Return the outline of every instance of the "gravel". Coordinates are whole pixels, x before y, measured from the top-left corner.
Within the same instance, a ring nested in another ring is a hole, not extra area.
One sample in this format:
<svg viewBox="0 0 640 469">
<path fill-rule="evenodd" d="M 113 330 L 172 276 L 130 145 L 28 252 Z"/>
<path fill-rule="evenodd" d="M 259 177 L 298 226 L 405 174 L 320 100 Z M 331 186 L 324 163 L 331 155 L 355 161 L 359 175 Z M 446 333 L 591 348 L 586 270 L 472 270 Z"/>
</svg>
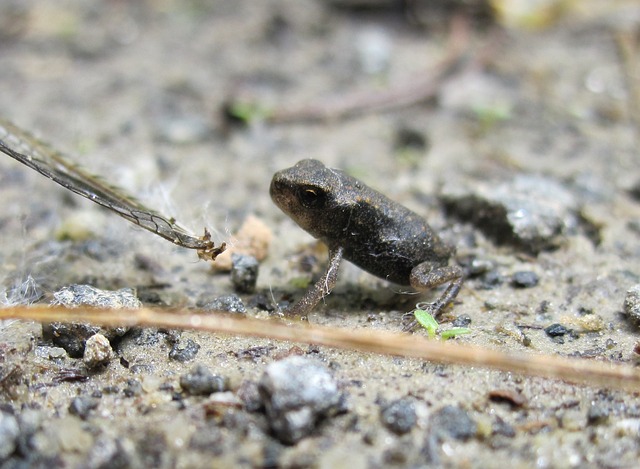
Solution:
<svg viewBox="0 0 640 469">
<path fill-rule="evenodd" d="M 185 339 L 187 340 L 180 339 L 175 342 L 169 354 L 169 358 L 176 361 L 181 362 L 187 362 L 193 360 L 197 355 L 200 348 L 200 345 L 193 340 L 189 338 Z"/>
<path fill-rule="evenodd" d="M 626 294 L 624 302 L 624 311 L 633 322 L 640 325 L 640 284 L 636 284 L 629 289 Z"/>
<path fill-rule="evenodd" d="M 3 411 L 0 411 L 0 461 L 12 454 L 16 448 L 18 435 L 19 435 L 20 431 L 16 417 Z"/>
<path fill-rule="evenodd" d="M 198 364 L 192 368 L 189 372 L 180 376 L 180 385 L 184 391 L 192 395 L 202 395 L 207 396 L 215 392 L 222 392 L 228 390 L 228 382 L 222 377 L 214 374 L 204 365 Z"/>
<path fill-rule="evenodd" d="M 322 419 L 329 416 L 338 409 L 342 397 L 336 382 L 326 367 L 315 361 L 304 357 L 294 356 L 268 365 L 259 382 L 259 388 L 270 427 L 275 436 L 284 444 L 294 444 L 312 433 Z"/>
<path fill-rule="evenodd" d="M 381 407 L 380 412 L 380 419 L 384 426 L 394 433 L 401 435 L 409 432 L 417 424 L 417 416 L 413 399 L 403 398 L 391 402 Z"/>
<path fill-rule="evenodd" d="M 259 262 L 254 256 L 237 254 L 235 252 L 232 256 L 231 281 L 237 291 L 241 293 L 251 293 L 255 291 L 259 268 Z"/>
</svg>

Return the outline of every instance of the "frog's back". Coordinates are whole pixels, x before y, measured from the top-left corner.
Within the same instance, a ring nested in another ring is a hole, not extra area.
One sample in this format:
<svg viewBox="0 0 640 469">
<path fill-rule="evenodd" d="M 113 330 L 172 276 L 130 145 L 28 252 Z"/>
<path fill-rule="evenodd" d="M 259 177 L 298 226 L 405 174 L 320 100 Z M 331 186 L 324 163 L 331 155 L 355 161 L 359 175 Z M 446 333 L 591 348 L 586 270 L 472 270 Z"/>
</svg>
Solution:
<svg viewBox="0 0 640 469">
<path fill-rule="evenodd" d="M 344 257 L 369 273 L 401 285 L 408 285 L 411 271 L 415 266 L 425 261 L 432 262 L 436 265 L 446 265 L 453 250 L 440 239 L 421 216 L 370 188 L 365 186 L 363 191 L 358 195 L 349 211 L 349 217 L 336 217 L 347 221 L 342 230 L 342 235 L 332 240 L 323 239 L 330 246 L 344 246 Z"/>
</svg>

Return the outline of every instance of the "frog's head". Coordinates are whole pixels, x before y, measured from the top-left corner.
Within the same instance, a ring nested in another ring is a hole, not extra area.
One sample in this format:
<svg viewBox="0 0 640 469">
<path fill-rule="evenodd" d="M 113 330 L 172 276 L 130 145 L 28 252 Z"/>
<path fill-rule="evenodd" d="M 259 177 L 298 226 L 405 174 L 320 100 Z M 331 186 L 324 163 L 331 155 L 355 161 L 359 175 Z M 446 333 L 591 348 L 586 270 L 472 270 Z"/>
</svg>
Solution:
<svg viewBox="0 0 640 469">
<path fill-rule="evenodd" d="M 270 187 L 270 194 L 275 204 L 305 230 L 315 237 L 322 239 L 330 239 L 335 233 L 336 227 L 340 226 L 340 216 L 344 211 L 339 199 L 343 183 L 344 173 L 328 168 L 322 162 L 312 159 L 305 159 L 290 168 L 279 171 L 273 177 Z"/>
</svg>

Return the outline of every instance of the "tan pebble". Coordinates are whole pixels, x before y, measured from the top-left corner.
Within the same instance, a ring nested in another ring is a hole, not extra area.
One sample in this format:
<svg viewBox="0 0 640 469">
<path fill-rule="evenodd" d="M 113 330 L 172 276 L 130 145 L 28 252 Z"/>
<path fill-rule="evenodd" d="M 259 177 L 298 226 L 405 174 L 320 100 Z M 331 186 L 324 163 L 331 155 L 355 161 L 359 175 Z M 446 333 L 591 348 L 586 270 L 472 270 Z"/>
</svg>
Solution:
<svg viewBox="0 0 640 469">
<path fill-rule="evenodd" d="M 232 266 L 231 254 L 235 253 L 254 256 L 258 261 L 262 261 L 267 255 L 272 238 L 272 230 L 261 220 L 253 215 L 249 215 L 244 221 L 242 225 L 235 235 L 231 237 L 227 243 L 227 248 L 224 252 L 217 256 L 216 260 L 212 262 L 213 269 L 219 271 L 230 271 Z"/>
<path fill-rule="evenodd" d="M 109 340 L 103 335 L 98 333 L 90 337 L 86 340 L 83 361 L 88 368 L 92 369 L 106 364 L 110 361 L 112 354 L 111 346 Z"/>
</svg>

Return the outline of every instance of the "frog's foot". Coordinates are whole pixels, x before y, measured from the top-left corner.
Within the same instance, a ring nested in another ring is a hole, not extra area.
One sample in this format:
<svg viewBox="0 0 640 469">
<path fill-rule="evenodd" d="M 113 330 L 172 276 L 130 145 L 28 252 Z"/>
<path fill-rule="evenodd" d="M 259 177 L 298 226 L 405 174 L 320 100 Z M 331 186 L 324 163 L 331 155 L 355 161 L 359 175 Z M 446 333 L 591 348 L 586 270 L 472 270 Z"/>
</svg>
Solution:
<svg viewBox="0 0 640 469">
<path fill-rule="evenodd" d="M 408 312 L 410 313 L 405 313 L 402 317 L 402 324 L 404 324 L 403 329 L 402 327 L 402 332 L 412 332 L 418 325 L 418 323 L 413 314 L 413 312 Z"/>
</svg>

